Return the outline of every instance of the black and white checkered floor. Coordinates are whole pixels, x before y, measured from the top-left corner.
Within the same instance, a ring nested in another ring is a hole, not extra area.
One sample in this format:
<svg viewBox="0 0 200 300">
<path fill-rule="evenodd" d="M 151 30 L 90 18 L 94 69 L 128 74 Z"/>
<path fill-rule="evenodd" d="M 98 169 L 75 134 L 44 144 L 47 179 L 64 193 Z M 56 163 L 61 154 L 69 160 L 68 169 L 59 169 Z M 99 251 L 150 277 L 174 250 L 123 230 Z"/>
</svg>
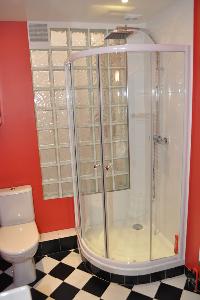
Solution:
<svg viewBox="0 0 200 300">
<path fill-rule="evenodd" d="M 42 300 L 46 299 L 50 300 L 54 299 L 59 300 L 68 300 L 72 299 L 81 300 L 93 300 L 97 299 L 110 300 L 148 300 L 152 299 L 165 300 L 200 300 L 200 295 L 196 293 L 191 292 L 192 288 L 187 284 L 185 275 L 180 276 L 149 284 L 135 285 L 130 288 L 113 283 L 107 282 L 91 274 L 85 267 L 77 250 L 70 251 L 65 251 L 42 257 L 36 258 L 37 277 L 36 281 L 30 285 L 33 300 Z M 0 291 L 7 290 L 13 287 L 12 280 L 12 268 L 10 264 L 1 260 L 0 265 Z"/>
</svg>

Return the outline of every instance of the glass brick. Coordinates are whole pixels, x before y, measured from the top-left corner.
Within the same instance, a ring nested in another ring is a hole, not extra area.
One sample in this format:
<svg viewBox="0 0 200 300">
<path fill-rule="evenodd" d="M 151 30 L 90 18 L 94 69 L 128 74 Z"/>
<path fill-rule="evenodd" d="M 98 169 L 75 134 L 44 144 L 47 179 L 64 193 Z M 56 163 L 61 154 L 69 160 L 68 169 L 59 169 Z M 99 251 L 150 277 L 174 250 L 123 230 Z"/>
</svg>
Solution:
<svg viewBox="0 0 200 300">
<path fill-rule="evenodd" d="M 129 188 L 129 176 L 127 175 L 119 175 L 114 177 L 115 183 L 115 190 L 120 190 Z"/>
<path fill-rule="evenodd" d="M 54 181 L 58 180 L 58 169 L 56 165 L 55 167 L 53 166 L 51 167 L 42 167 L 42 177 L 43 181 L 49 180 L 50 181 Z"/>
<path fill-rule="evenodd" d="M 128 159 L 115 159 L 113 162 L 113 166 L 115 173 L 122 172 L 128 173 Z"/>
<path fill-rule="evenodd" d="M 82 178 L 80 187 L 81 193 L 86 194 L 92 194 L 96 192 L 96 181 L 94 179 L 88 180 L 89 179 L 85 180 L 83 179 Z"/>
<path fill-rule="evenodd" d="M 119 140 L 123 139 L 124 140 L 128 140 L 128 129 L 127 125 L 113 125 L 112 128 L 112 136 L 114 140 Z"/>
<path fill-rule="evenodd" d="M 88 71 L 86 70 L 74 70 L 74 86 L 77 87 L 88 87 L 89 83 L 88 78 Z"/>
<path fill-rule="evenodd" d="M 127 123 L 127 107 L 113 107 L 112 110 L 112 122 L 123 123 Z"/>
<path fill-rule="evenodd" d="M 47 109 L 51 109 L 52 108 L 50 96 L 50 92 L 48 91 L 35 91 L 34 94 L 34 101 L 36 109 L 42 109 L 40 108 L 45 109 L 43 108 Z"/>
<path fill-rule="evenodd" d="M 90 31 L 90 43 L 92 47 L 97 47 L 106 45 L 105 44 L 105 40 L 104 39 L 105 35 L 104 33 L 106 32 L 94 31 Z"/>
<path fill-rule="evenodd" d="M 114 143 L 113 144 L 113 154 L 115 158 L 117 157 L 121 157 L 121 156 L 125 157 L 128 156 L 128 143 L 126 142 L 116 142 Z"/>
<path fill-rule="evenodd" d="M 79 58 L 74 61 L 73 64 L 74 67 L 87 67 L 89 66 L 89 62 L 87 57 L 82 57 L 84 58 Z M 72 51 L 71 54 L 73 54 L 77 52 L 80 52 L 78 51 Z"/>
<path fill-rule="evenodd" d="M 51 37 L 50 35 L 51 45 L 54 46 L 67 46 L 68 42 L 67 44 L 67 31 L 65 30 L 51 30 L 51 35 L 50 33 Z"/>
<path fill-rule="evenodd" d="M 56 183 L 53 183 L 49 184 L 43 184 L 43 191 L 44 197 L 45 199 L 52 198 L 58 198 L 59 196 L 59 185 Z"/>
<path fill-rule="evenodd" d="M 55 144 L 55 137 L 54 130 L 40 130 L 39 132 L 38 130 L 38 135 L 39 145 L 40 147 L 47 146 L 54 146 Z"/>
<path fill-rule="evenodd" d="M 83 163 L 85 162 L 80 162 L 80 176 L 94 176 L 94 163 L 89 162 Z"/>
<path fill-rule="evenodd" d="M 89 160 L 93 159 L 94 155 L 94 150 L 93 146 L 82 146 L 80 147 L 79 148 L 79 159 L 82 160 L 87 160 L 91 159 Z"/>
<path fill-rule="evenodd" d="M 48 87 L 50 86 L 49 75 L 49 71 L 33 71 L 33 84 L 34 88 L 39 87 Z"/>
<path fill-rule="evenodd" d="M 61 184 L 62 190 L 62 195 L 65 196 L 73 195 L 73 183 L 71 182 L 65 182 Z"/>
<path fill-rule="evenodd" d="M 56 150 L 54 149 L 40 149 L 40 158 L 41 164 L 49 164 L 47 163 L 55 164 L 57 161 L 56 154 Z"/>
<path fill-rule="evenodd" d="M 65 75 L 64 71 L 53 71 L 54 85 L 55 86 L 64 87 L 65 85 Z"/>
<path fill-rule="evenodd" d="M 65 90 L 58 90 L 54 92 L 54 94 L 55 104 L 57 108 L 66 108 L 67 106 L 65 95 Z"/>
<path fill-rule="evenodd" d="M 48 62 L 48 51 L 44 50 L 31 50 L 31 59 L 32 67 L 48 67 L 49 63 Z"/>
<path fill-rule="evenodd" d="M 113 70 L 112 68 L 110 76 L 111 84 L 113 86 L 126 86 L 126 71 L 121 69 Z"/>
<path fill-rule="evenodd" d="M 82 31 L 78 30 L 80 31 L 72 31 L 71 33 L 72 47 L 86 47 L 87 45 L 87 33 L 86 31 Z"/>
<path fill-rule="evenodd" d="M 89 126 L 92 122 L 92 116 L 91 109 L 81 108 L 76 108 L 76 118 L 77 126 L 83 126 L 87 124 L 89 124 Z"/>
<path fill-rule="evenodd" d="M 38 111 L 36 112 L 37 122 L 37 127 L 40 128 L 52 128 L 54 124 L 53 119 L 53 115 L 52 111 Z"/>
<path fill-rule="evenodd" d="M 78 90 L 75 90 L 74 92 L 75 104 L 77 105 L 81 105 L 79 106 L 84 105 L 82 106 L 87 105 L 88 105 L 92 104 L 90 102 L 90 97 L 89 90 L 87 89 L 82 89 Z"/>
<path fill-rule="evenodd" d="M 63 67 L 64 69 L 64 65 L 65 63 L 68 59 L 68 55 L 67 51 L 52 51 L 52 65 L 55 67 Z"/>
<path fill-rule="evenodd" d="M 111 53 L 113 54 L 109 54 L 110 67 L 126 67 L 126 54 L 124 53 Z"/>
<path fill-rule="evenodd" d="M 127 102 L 127 93 L 126 88 L 114 88 L 112 89 L 111 90 L 111 98 L 112 104 L 117 105 L 117 104 L 122 105 L 127 104 L 125 105 L 129 104 Z"/>
<path fill-rule="evenodd" d="M 78 135 L 78 141 L 81 142 L 92 142 L 93 140 L 93 138 L 92 129 L 88 127 L 89 128 L 85 127 L 86 128 L 82 127 L 84 128 L 79 128 L 77 129 Z"/>
<path fill-rule="evenodd" d="M 67 110 L 56 110 L 56 115 L 57 127 L 68 127 L 68 115 Z"/>
<path fill-rule="evenodd" d="M 69 161 L 71 160 L 71 156 L 70 149 L 69 147 L 65 147 L 63 148 L 59 148 L 59 158 L 60 162 L 64 162 Z"/>
<path fill-rule="evenodd" d="M 61 146 L 63 144 L 65 145 L 67 144 L 68 146 L 69 142 L 69 131 L 70 130 L 61 128 L 57 130 L 58 136 L 58 142 Z"/>
<path fill-rule="evenodd" d="M 72 175 L 71 164 L 66 164 L 68 165 L 62 165 L 60 166 L 61 178 L 64 179 L 71 177 L 72 177 Z"/>
</svg>

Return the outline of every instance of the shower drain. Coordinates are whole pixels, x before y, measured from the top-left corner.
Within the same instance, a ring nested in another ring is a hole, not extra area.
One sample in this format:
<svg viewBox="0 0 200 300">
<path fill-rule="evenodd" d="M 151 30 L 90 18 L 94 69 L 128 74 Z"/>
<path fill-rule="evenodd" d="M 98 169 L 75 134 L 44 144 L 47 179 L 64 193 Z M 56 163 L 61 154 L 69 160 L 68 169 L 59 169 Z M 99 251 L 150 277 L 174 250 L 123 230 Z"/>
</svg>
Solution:
<svg viewBox="0 0 200 300">
<path fill-rule="evenodd" d="M 139 230 L 143 229 L 143 225 L 139 224 L 135 224 L 131 227 L 135 230 Z"/>
</svg>

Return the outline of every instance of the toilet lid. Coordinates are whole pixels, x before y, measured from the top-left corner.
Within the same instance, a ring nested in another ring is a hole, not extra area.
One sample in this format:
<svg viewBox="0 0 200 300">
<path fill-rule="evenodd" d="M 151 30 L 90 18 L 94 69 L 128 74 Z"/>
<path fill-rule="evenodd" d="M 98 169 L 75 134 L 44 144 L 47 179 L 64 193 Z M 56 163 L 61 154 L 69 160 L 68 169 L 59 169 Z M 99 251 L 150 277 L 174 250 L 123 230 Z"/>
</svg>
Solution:
<svg viewBox="0 0 200 300">
<path fill-rule="evenodd" d="M 9 254 L 19 254 L 30 249 L 39 242 L 39 235 L 36 224 L 35 222 L 29 222 L 31 223 L 27 223 L 18 225 L 8 226 L 4 226 L 0 228 L 0 252 L 3 252 Z"/>
</svg>

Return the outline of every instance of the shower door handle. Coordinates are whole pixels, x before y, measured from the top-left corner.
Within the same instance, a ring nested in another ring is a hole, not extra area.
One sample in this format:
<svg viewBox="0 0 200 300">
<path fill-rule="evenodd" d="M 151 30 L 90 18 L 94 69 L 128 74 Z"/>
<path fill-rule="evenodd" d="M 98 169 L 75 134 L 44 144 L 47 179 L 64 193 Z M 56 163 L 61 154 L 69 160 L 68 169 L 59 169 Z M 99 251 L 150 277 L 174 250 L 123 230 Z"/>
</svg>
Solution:
<svg viewBox="0 0 200 300">
<path fill-rule="evenodd" d="M 102 165 L 99 163 L 94 165 L 94 169 L 96 169 Z"/>
<path fill-rule="evenodd" d="M 110 171 L 109 170 L 112 166 L 112 164 L 110 162 L 108 165 L 104 166 L 104 168 L 106 171 Z"/>
</svg>

